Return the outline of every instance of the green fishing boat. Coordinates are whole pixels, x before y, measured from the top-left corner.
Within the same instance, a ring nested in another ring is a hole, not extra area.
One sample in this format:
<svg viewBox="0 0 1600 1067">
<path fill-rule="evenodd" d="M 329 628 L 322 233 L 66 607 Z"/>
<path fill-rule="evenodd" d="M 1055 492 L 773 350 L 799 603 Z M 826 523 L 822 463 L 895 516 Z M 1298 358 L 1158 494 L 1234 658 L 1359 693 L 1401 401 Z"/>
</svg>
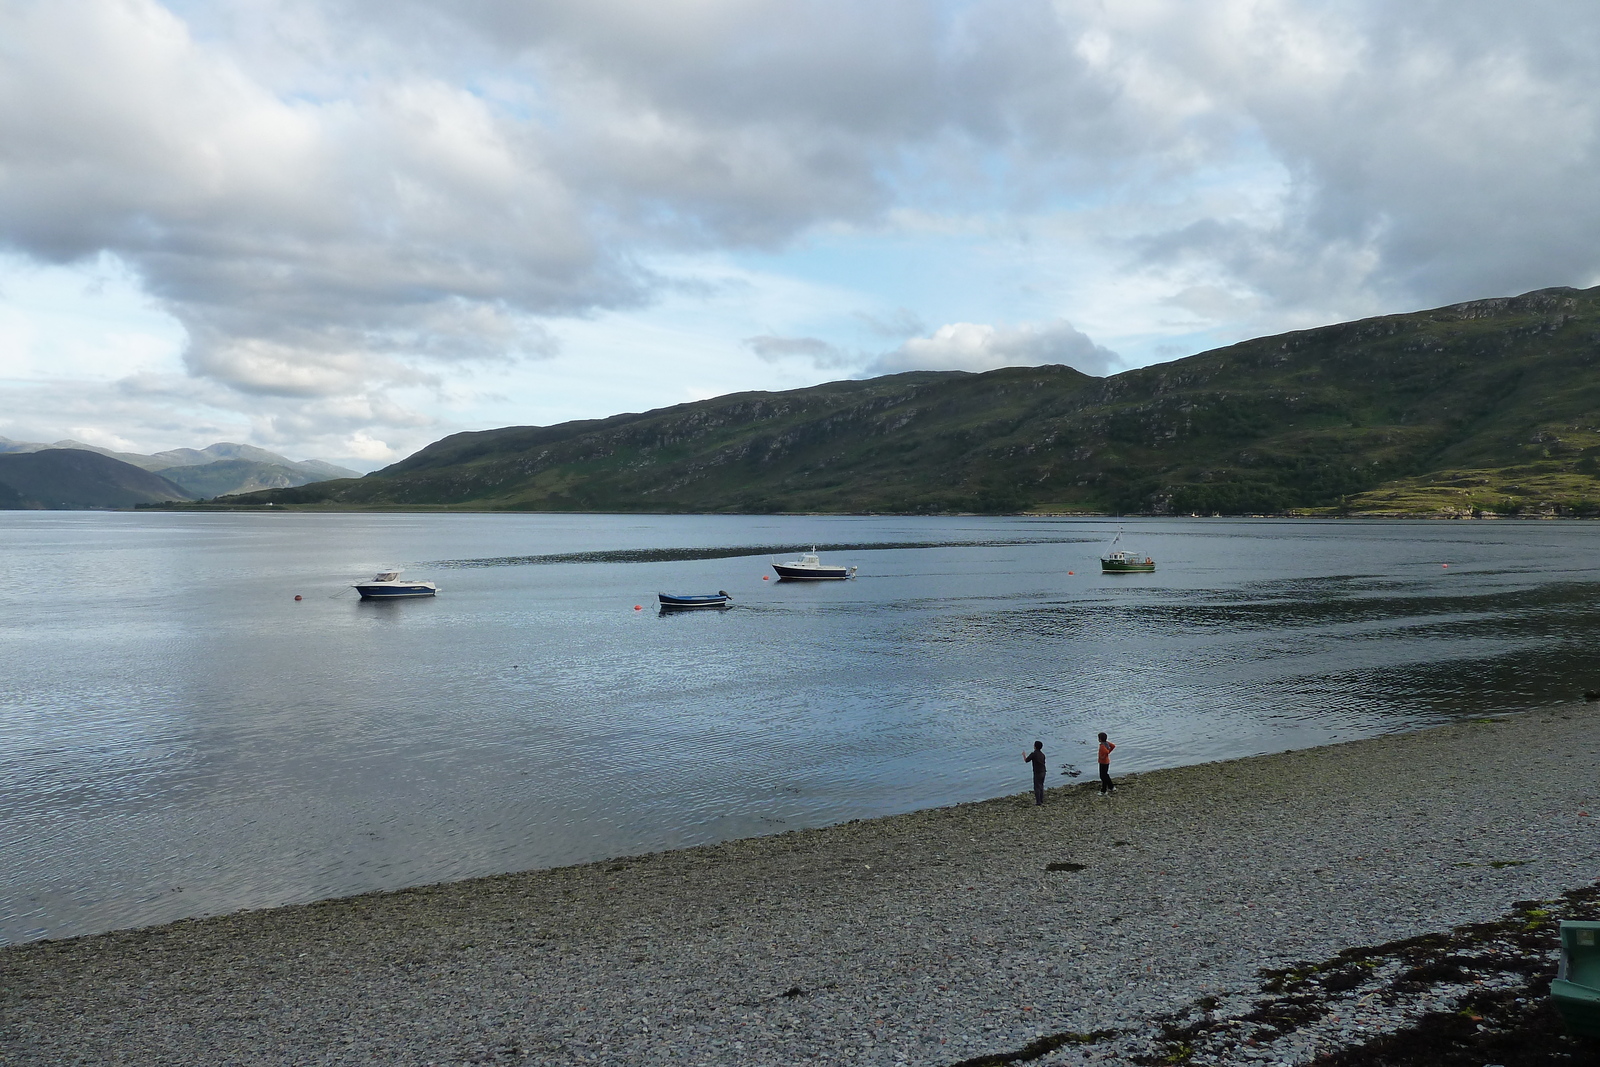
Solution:
<svg viewBox="0 0 1600 1067">
<path fill-rule="evenodd" d="M 1107 573 L 1144 573 L 1153 572 L 1156 568 L 1154 559 L 1142 553 L 1114 549 L 1121 540 L 1123 531 L 1119 529 L 1111 544 L 1113 550 L 1101 558 L 1102 572 Z"/>
<path fill-rule="evenodd" d="M 1577 1034 L 1600 1037 L 1600 943 L 1600 921 L 1561 921 L 1560 926 L 1561 954 L 1557 978 L 1551 982 L 1550 991 L 1554 1004 L 1570 1031 Z"/>
<path fill-rule="evenodd" d="M 1156 569 L 1155 562 L 1149 557 L 1139 553 L 1117 550 L 1101 558 L 1102 572 L 1113 573 L 1152 572 Z"/>
</svg>

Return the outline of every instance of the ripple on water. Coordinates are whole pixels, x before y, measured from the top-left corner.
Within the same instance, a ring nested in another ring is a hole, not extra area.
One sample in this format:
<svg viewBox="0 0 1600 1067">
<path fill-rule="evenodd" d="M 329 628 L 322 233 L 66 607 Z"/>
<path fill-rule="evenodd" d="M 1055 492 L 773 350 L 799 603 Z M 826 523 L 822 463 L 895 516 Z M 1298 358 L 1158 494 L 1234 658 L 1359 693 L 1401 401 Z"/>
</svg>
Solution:
<svg viewBox="0 0 1600 1067">
<path fill-rule="evenodd" d="M 1560 700 L 1600 684 L 1587 660 L 1597 625 L 1587 525 L 1128 523 L 1128 538 L 1162 562 L 1155 575 L 1100 576 L 1095 558 L 1118 524 L 1094 521 L 776 517 L 95 515 L 68 520 L 0 514 L 0 570 L 13 606 L 0 625 L 0 761 L 0 938 L 52 936 L 689 844 L 982 797 L 1025 788 L 1019 751 L 1040 738 L 1057 767 L 1091 768 L 1096 730 L 1118 739 L 1118 772 L 1286 748 Z M 349 596 L 348 581 L 399 564 L 420 575 L 449 571 L 435 601 L 368 605 Z M 779 586 L 765 558 L 812 545 L 863 569 L 854 582 Z M 633 611 L 658 589 L 730 591 L 732 611 L 668 615 Z"/>
</svg>

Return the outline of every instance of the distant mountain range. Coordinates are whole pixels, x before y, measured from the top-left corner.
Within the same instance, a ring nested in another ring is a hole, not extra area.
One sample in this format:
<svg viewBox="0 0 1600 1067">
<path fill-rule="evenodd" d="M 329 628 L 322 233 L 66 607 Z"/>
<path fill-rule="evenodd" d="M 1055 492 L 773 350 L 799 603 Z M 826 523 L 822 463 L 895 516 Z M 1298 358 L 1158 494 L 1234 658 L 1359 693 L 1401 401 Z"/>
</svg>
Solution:
<svg viewBox="0 0 1600 1067">
<path fill-rule="evenodd" d="M 39 451 L 0 454 L 0 509 L 64 509 L 115 508 L 193 498 L 184 489 L 159 475 L 99 453 L 84 450 L 51 448 Z"/>
<path fill-rule="evenodd" d="M 606 419 L 455 434 L 369 476 L 247 494 L 228 503 L 328 507 L 432 507 L 558 511 L 737 512 L 1099 512 L 1159 514 L 1272 513 L 1473 515 L 1600 514 L 1600 291 L 1561 288 L 1282 334 L 1100 379 L 1060 366 L 1009 368 L 986 373 L 918 372 L 783 392 L 751 392 Z"/>
<path fill-rule="evenodd" d="M 115 452 L 71 440 L 49 445 L 0 439 L 0 509 L 39 508 L 117 508 L 168 501 L 205 499 L 225 494 L 301 486 L 320 480 L 357 477 L 357 472 L 318 460 L 298 462 L 254 446 L 221 442 L 200 450 L 184 448 L 148 455 Z"/>
</svg>

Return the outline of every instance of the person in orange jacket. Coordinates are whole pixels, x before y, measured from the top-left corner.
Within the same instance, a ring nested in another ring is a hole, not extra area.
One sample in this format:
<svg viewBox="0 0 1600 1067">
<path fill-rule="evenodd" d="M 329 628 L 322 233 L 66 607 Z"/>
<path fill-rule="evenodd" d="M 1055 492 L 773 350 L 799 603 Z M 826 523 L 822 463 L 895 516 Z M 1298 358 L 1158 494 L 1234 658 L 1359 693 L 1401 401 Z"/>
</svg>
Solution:
<svg viewBox="0 0 1600 1067">
<path fill-rule="evenodd" d="M 1116 746 L 1108 740 L 1106 733 L 1102 732 L 1098 734 L 1099 744 L 1098 760 L 1102 796 L 1115 791 L 1115 785 L 1110 776 L 1109 767 L 1111 754 Z"/>
</svg>

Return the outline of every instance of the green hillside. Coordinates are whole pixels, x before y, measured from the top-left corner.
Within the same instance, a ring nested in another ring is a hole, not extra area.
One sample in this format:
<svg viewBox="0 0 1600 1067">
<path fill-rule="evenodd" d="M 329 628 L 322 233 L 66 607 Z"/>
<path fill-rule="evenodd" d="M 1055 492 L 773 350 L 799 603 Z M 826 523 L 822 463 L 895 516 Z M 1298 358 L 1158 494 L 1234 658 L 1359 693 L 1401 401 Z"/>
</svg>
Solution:
<svg viewBox="0 0 1600 1067">
<path fill-rule="evenodd" d="M 594 511 L 858 512 L 1039 511 L 1235 514 L 1310 509 L 1364 512 L 1591 512 L 1600 507 L 1600 374 L 1600 294 L 1597 290 L 1550 290 L 1279 335 L 1101 379 L 1059 366 L 1007 369 L 981 374 L 919 372 L 777 393 L 747 393 L 601 420 L 456 434 L 370 476 L 230 498 L 238 503 Z"/>
<path fill-rule="evenodd" d="M 159 475 L 99 453 L 75 449 L 48 449 L 36 452 L 0 454 L 0 509 L 64 509 L 119 508 L 191 498 L 191 494 Z"/>
</svg>

